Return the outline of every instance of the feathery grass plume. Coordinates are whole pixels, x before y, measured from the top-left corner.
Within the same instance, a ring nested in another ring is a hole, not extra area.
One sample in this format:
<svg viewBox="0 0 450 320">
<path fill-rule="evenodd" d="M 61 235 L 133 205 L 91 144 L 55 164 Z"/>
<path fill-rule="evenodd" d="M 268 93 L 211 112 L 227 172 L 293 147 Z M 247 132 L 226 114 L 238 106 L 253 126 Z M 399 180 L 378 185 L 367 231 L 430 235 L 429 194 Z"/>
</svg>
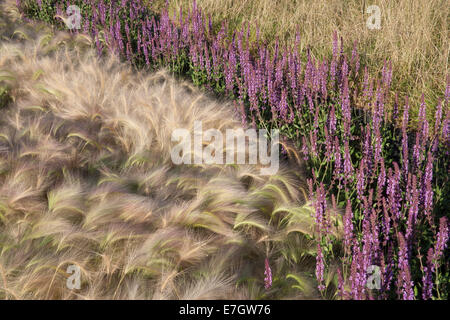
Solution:
<svg viewBox="0 0 450 320">
<path fill-rule="evenodd" d="M 12 76 L 0 78 L 0 87 L 7 87 L 9 99 L 2 107 L 0 125 L 0 299 L 185 299 L 298 298 L 318 297 L 313 273 L 315 257 L 313 208 L 307 200 L 304 181 L 297 169 L 285 163 L 274 176 L 260 175 L 260 165 L 174 165 L 169 153 L 175 145 L 170 136 L 175 128 L 194 129 L 194 121 L 202 121 L 204 130 L 214 128 L 221 130 L 243 128 L 228 102 L 213 100 L 188 83 L 177 80 L 164 70 L 151 74 L 136 71 L 111 54 L 98 59 L 93 39 L 80 35 L 58 32 L 41 25 L 22 24 L 20 34 L 11 30 L 21 22 L 7 9 L 8 3 L 1 3 L 0 33 L 7 39 L 0 44 L 0 74 Z M 271 291 L 264 291 L 265 258 L 271 261 Z M 80 288 L 70 289 L 67 285 L 72 267 L 79 271 Z M 302 283 L 294 285 L 291 279 L 298 279 Z"/>
</svg>

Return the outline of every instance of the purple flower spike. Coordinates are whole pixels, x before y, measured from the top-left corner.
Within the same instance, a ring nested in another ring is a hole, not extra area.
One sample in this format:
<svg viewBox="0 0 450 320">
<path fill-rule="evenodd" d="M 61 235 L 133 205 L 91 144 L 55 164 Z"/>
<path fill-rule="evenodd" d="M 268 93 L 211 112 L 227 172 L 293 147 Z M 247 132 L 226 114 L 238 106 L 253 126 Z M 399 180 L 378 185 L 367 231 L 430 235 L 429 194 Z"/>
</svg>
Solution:
<svg viewBox="0 0 450 320">
<path fill-rule="evenodd" d="M 434 266 L 432 262 L 433 252 L 433 248 L 429 248 L 427 256 L 427 260 L 426 265 L 423 269 L 423 273 L 422 282 L 423 282 L 422 297 L 424 300 L 428 300 L 432 298 L 433 280 L 433 276 Z"/>
<path fill-rule="evenodd" d="M 265 270 L 264 274 L 265 276 L 264 280 L 265 284 L 265 289 L 268 290 L 272 285 L 272 272 L 270 267 L 268 258 L 266 258 L 265 261 Z"/>
<path fill-rule="evenodd" d="M 441 219 L 440 217 L 440 224 L 439 231 L 437 235 L 436 245 L 434 250 L 433 259 L 435 262 L 436 268 L 437 266 L 437 260 L 439 260 L 447 246 L 449 237 L 449 225 L 446 217 L 442 217 Z"/>
<path fill-rule="evenodd" d="M 353 216 L 350 199 L 348 199 L 345 213 L 344 218 L 344 246 L 347 253 L 351 253 L 351 245 L 353 237 L 353 221 L 352 223 Z"/>
<path fill-rule="evenodd" d="M 409 264 L 409 261 L 407 245 L 404 237 L 402 233 L 398 233 L 399 249 L 399 254 L 398 252 L 399 257 L 398 266 L 399 271 L 397 288 L 399 294 L 403 300 L 414 300 L 414 296 L 413 287 L 414 283 L 411 280 L 411 276 Z"/>
<path fill-rule="evenodd" d="M 319 291 L 321 291 L 325 290 L 325 287 L 323 283 L 324 281 L 324 259 L 321 246 L 319 242 L 317 245 L 316 270 L 315 273 L 318 283 L 318 287 Z"/>
</svg>

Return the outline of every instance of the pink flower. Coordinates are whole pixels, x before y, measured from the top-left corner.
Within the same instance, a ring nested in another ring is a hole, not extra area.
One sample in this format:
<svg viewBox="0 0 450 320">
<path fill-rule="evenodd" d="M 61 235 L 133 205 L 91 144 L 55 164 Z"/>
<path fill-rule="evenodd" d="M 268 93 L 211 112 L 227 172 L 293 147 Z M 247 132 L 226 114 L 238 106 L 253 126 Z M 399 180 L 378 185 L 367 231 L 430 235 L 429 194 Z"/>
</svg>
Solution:
<svg viewBox="0 0 450 320">
<path fill-rule="evenodd" d="M 272 285 L 272 274 L 271 269 L 269 265 L 269 261 L 267 257 L 265 260 L 265 270 L 264 274 L 265 276 L 264 280 L 265 284 L 265 289 L 269 289 Z"/>
</svg>

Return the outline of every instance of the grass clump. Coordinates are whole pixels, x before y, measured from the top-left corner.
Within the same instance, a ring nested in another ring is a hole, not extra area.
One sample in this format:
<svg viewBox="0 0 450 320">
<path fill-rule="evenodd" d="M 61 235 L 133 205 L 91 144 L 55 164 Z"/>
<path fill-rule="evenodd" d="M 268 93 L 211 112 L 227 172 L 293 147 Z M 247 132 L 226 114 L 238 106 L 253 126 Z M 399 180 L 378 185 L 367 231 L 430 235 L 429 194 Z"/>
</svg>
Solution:
<svg viewBox="0 0 450 320">
<path fill-rule="evenodd" d="M 98 59 L 94 40 L 82 35 L 72 35 L 37 24 L 22 24 L 21 35 L 2 28 L 0 32 L 9 39 L 0 44 L 0 73 L 14 76 L 3 81 L 11 89 L 12 101 L 2 109 L 0 127 L 0 299 L 206 299 L 319 298 L 314 272 L 317 233 L 314 229 L 314 210 L 306 194 L 306 183 L 295 167 L 284 162 L 277 175 L 261 176 L 258 166 L 174 165 L 169 154 L 175 143 L 170 139 L 173 128 L 193 128 L 193 121 L 202 120 L 204 128 L 243 128 L 228 101 L 218 101 L 201 92 L 191 84 L 177 80 L 166 70 L 150 73 L 138 71 L 123 63 L 113 52 Z M 81 289 L 71 290 L 66 286 L 70 266 L 79 267 L 81 278 Z M 269 290 L 264 289 L 265 260 L 270 263 L 273 281 Z M 335 213 L 333 231 L 336 238 L 341 236 L 340 217 Z M 335 295 L 334 275 L 331 271 L 328 283 L 329 298 Z M 6 14 L 7 4 L 2 4 L 1 18 L 19 24 L 12 15 Z"/>
</svg>

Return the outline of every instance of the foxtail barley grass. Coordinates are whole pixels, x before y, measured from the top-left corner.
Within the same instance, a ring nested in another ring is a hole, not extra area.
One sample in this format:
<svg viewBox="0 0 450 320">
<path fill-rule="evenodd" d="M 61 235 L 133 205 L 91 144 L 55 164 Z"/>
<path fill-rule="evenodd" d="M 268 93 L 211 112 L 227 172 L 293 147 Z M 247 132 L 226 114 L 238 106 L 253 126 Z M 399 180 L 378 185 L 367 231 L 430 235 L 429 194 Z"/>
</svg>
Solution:
<svg viewBox="0 0 450 320">
<path fill-rule="evenodd" d="M 151 74 L 137 72 L 113 55 L 97 58 L 92 39 L 81 35 L 75 36 L 53 30 L 40 24 L 19 24 L 17 11 L 9 3 L 1 3 L 0 30 L 0 86 L 1 90 L 0 149 L 0 299 L 175 299 L 310 298 L 319 297 L 314 276 L 316 247 L 313 210 L 305 191 L 305 180 L 298 170 L 285 163 L 276 175 L 262 177 L 257 166 L 243 165 L 174 165 L 170 159 L 171 131 L 175 128 L 192 128 L 194 120 L 202 120 L 204 128 L 239 128 L 241 124 L 228 102 L 213 100 L 188 83 L 177 80 L 164 70 Z M 81 288 L 72 290 L 66 287 L 67 268 L 72 265 L 80 268 Z M 269 260 L 271 269 L 271 288 L 264 289 L 265 264 Z M 330 297 L 334 295 L 333 270 L 327 280 Z M 332 231 L 339 239 L 341 230 L 333 225 Z M 291 288 L 295 283 L 300 290 Z M 338 216 L 333 216 L 339 226 Z"/>
</svg>

